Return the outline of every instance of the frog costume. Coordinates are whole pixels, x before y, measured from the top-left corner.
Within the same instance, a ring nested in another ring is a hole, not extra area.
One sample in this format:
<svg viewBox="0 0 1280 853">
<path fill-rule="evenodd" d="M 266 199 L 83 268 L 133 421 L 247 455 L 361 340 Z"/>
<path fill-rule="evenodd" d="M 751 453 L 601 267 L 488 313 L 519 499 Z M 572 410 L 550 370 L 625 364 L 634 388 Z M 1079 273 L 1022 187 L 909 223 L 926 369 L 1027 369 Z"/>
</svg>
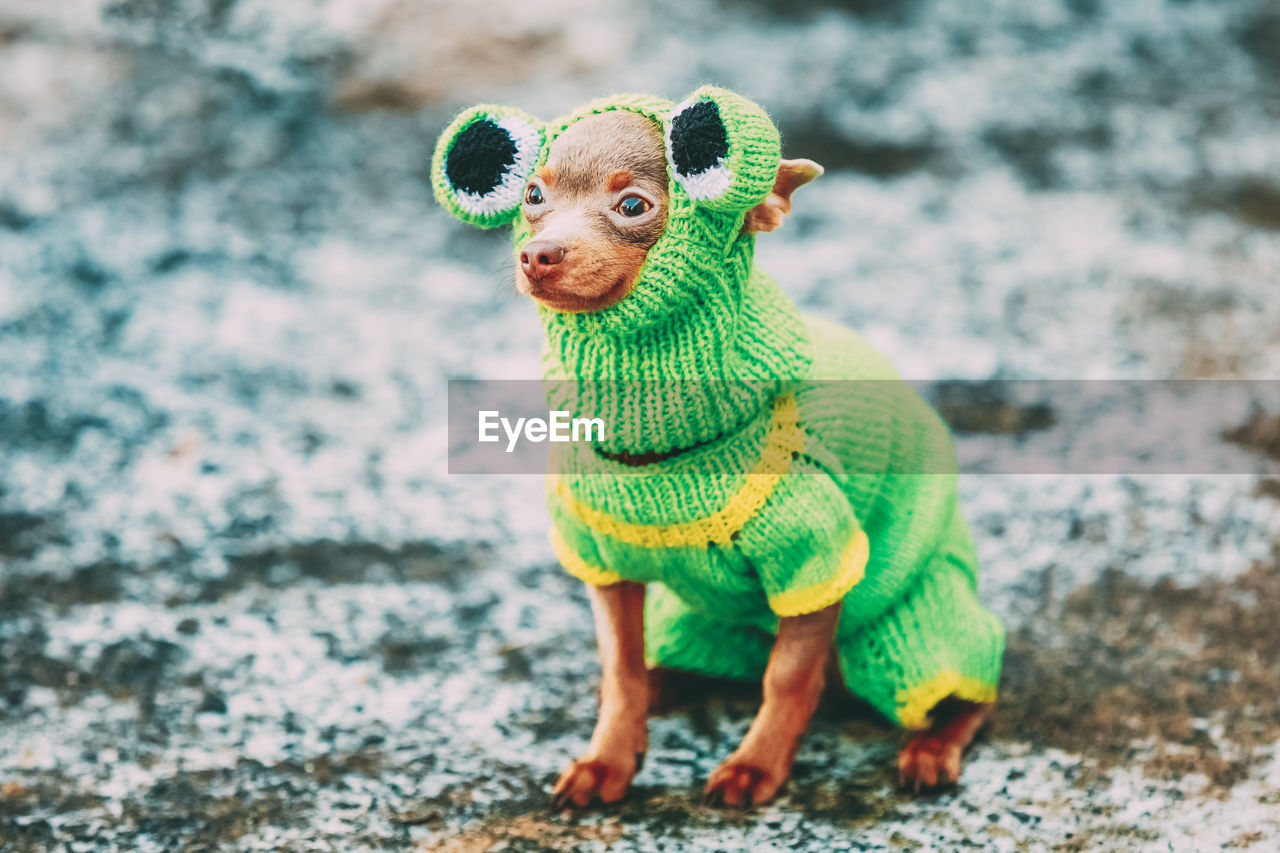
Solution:
<svg viewBox="0 0 1280 853">
<path fill-rule="evenodd" d="M 513 224 L 516 252 L 533 235 L 520 209 L 525 185 L 561 132 L 587 115 L 627 109 L 653 120 L 665 137 L 670 180 L 667 223 L 628 295 L 606 310 L 573 314 L 539 306 L 548 341 L 543 370 L 552 407 L 606 420 L 604 442 L 573 445 L 559 457 L 548 487 L 552 544 L 565 569 L 589 584 L 605 585 L 625 579 L 646 583 L 645 644 L 650 664 L 728 678 L 757 679 L 763 676 L 780 617 L 811 613 L 843 600 L 835 641 L 837 661 L 847 687 L 904 728 L 924 728 L 936 703 L 949 696 L 980 702 L 994 701 L 1003 652 L 1004 629 L 976 600 L 977 555 L 957 502 L 954 450 L 945 424 L 876 350 L 846 328 L 802 314 L 754 260 L 754 235 L 741 233 L 746 213 L 770 193 L 781 160 L 778 131 L 760 107 L 731 92 L 707 85 L 679 104 L 647 95 L 610 96 L 547 124 L 509 106 L 481 105 L 462 112 L 441 135 L 431 169 L 437 199 L 459 219 L 485 228 Z M 651 464 L 629 465 L 618 454 L 650 454 Z"/>
</svg>

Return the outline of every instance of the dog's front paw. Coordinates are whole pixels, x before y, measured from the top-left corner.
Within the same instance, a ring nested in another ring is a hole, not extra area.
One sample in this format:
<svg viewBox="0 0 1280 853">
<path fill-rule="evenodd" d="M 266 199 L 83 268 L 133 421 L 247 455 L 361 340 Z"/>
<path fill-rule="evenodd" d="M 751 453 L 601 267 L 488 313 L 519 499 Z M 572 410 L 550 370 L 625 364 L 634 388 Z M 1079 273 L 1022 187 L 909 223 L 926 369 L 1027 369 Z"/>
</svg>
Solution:
<svg viewBox="0 0 1280 853">
<path fill-rule="evenodd" d="M 607 804 L 621 800 L 625 795 L 632 779 L 638 771 L 644 754 L 637 754 L 630 760 L 613 760 L 605 757 L 577 759 L 560 776 L 552 792 L 551 807 L 556 810 L 572 807 L 584 808 L 595 799 Z"/>
<path fill-rule="evenodd" d="M 787 777 L 773 773 L 747 762 L 730 758 L 711 775 L 704 791 L 703 801 L 705 805 L 737 807 L 763 804 L 773 798 Z"/>
</svg>

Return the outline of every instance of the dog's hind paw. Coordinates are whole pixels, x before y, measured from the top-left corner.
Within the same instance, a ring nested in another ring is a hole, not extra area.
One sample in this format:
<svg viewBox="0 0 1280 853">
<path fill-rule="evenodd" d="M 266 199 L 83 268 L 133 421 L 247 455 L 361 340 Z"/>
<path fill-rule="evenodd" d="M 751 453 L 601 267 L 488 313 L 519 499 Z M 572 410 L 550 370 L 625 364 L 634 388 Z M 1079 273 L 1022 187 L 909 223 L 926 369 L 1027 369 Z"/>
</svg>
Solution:
<svg viewBox="0 0 1280 853">
<path fill-rule="evenodd" d="M 911 786 L 917 794 L 922 788 L 929 788 L 958 782 L 961 774 L 963 753 L 992 712 L 993 705 L 962 702 L 952 702 L 928 730 L 914 734 L 900 752 L 898 758 L 899 786 Z"/>
</svg>

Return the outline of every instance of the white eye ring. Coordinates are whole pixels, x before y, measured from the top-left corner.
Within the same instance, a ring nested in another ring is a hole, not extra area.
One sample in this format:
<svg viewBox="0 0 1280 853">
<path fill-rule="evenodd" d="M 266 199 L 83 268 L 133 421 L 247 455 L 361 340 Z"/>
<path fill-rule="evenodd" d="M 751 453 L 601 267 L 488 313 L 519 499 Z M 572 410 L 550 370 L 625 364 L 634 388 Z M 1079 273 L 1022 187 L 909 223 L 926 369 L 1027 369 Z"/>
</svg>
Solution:
<svg viewBox="0 0 1280 853">
<path fill-rule="evenodd" d="M 499 119 L 490 115 L 480 120 L 488 120 L 505 130 L 516 147 L 513 161 L 507 168 L 499 184 L 492 190 L 483 194 L 470 193 L 454 188 L 454 195 L 460 208 L 470 215 L 479 217 L 488 216 L 514 209 L 522 203 L 526 184 L 535 165 L 541 148 L 542 137 L 540 132 L 522 119 L 511 116 Z"/>
<path fill-rule="evenodd" d="M 724 156 L 719 157 L 714 165 L 689 174 L 682 172 L 675 159 L 671 135 L 677 120 L 684 112 L 707 100 L 703 98 L 691 98 L 681 103 L 672 111 L 665 141 L 667 158 L 671 173 L 694 201 L 703 202 L 714 200 L 724 195 L 732 185 L 735 176 L 728 167 Z"/>
</svg>

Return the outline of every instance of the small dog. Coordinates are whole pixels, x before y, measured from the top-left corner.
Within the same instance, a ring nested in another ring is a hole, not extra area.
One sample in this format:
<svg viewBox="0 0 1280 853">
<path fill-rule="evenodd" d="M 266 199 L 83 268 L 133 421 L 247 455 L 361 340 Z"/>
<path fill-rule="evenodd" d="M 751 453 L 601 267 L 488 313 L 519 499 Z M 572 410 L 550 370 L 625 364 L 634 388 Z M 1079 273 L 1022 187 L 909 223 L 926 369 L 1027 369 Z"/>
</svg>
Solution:
<svg viewBox="0 0 1280 853">
<path fill-rule="evenodd" d="M 603 671 L 599 717 L 590 746 L 556 781 L 551 799 L 556 807 L 621 800 L 644 760 L 655 667 L 733 678 L 763 678 L 763 703 L 743 742 L 710 777 L 704 793 L 710 804 L 745 805 L 769 801 L 788 778 L 800 740 L 818 703 L 832 652 L 846 686 L 913 733 L 898 756 L 899 781 L 919 788 L 958 780 L 962 754 L 992 711 L 1003 649 L 1003 630 L 976 601 L 976 556 L 955 499 L 953 450 L 941 420 L 901 381 L 881 355 L 847 329 L 800 315 L 753 260 L 754 235 L 779 228 L 795 190 L 823 172 L 812 160 L 781 160 L 777 131 L 759 107 L 727 90 L 704 86 L 679 105 L 647 96 L 616 96 L 547 124 L 511 108 L 486 105 L 467 110 L 442 134 L 432 168 L 437 197 L 456 217 L 480 226 L 516 225 L 517 289 L 537 301 L 548 335 L 547 377 L 622 382 L 614 400 L 580 394 L 565 405 L 612 415 L 627 428 L 611 444 L 582 450 L 551 483 L 552 542 L 565 568 L 588 583 Z M 640 385 L 654 381 L 683 383 L 678 393 Z M 871 380 L 843 386 L 821 380 Z"/>
</svg>

